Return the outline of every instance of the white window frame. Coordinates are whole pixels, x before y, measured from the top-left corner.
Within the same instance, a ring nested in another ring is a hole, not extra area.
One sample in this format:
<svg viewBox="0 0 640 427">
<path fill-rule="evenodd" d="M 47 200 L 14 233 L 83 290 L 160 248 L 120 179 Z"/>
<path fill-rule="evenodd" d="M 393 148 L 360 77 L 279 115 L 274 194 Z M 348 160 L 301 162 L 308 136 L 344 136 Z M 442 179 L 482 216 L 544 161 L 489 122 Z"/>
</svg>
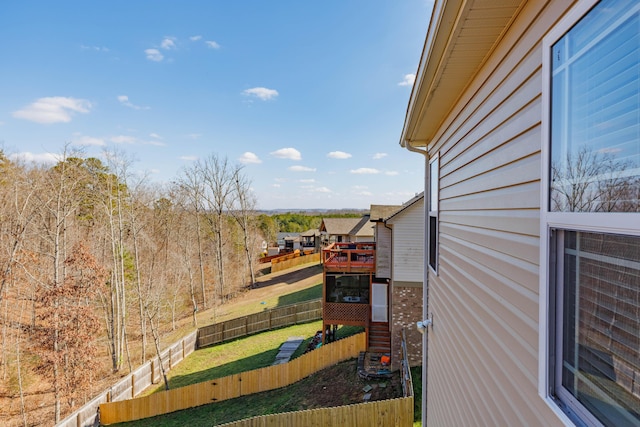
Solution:
<svg viewBox="0 0 640 427">
<path fill-rule="evenodd" d="M 439 255 L 438 253 L 439 241 L 439 175 L 440 169 L 439 154 L 436 154 L 429 160 L 427 173 L 429 177 L 428 182 L 428 197 L 426 201 L 427 213 L 428 213 L 426 222 L 428 243 L 427 262 L 429 269 L 437 275 L 438 273 Z M 431 230 L 431 219 L 434 218 L 436 223 L 435 230 Z M 431 238 L 435 239 L 435 243 L 434 247 L 435 253 L 431 254 L 432 249 Z M 434 259 L 434 265 L 432 265 L 431 260 L 432 254 Z"/>
<path fill-rule="evenodd" d="M 549 342 L 555 332 L 556 324 L 551 324 L 550 283 L 552 269 L 550 256 L 554 249 L 551 245 L 551 229 L 558 229 L 640 236 L 640 230 L 637 225 L 640 221 L 640 214 L 633 213 L 557 212 L 549 212 L 549 197 L 551 108 L 552 46 L 569 31 L 583 17 L 601 0 L 585 0 L 577 3 L 543 38 L 542 55 L 542 66 L 541 169 L 540 214 L 540 259 L 539 282 L 539 315 L 538 394 L 558 417 L 567 425 L 575 425 L 552 397 L 554 392 L 550 375 L 555 375 L 551 361 L 553 347 Z"/>
</svg>

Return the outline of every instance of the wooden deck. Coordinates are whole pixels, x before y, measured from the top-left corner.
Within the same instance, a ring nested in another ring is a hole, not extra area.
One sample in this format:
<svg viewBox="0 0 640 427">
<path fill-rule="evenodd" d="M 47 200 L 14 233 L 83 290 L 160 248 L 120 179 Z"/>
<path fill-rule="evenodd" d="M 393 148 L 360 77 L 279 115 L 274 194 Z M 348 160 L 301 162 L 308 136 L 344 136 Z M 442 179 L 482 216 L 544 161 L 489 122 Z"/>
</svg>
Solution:
<svg viewBox="0 0 640 427">
<path fill-rule="evenodd" d="M 325 271 L 336 272 L 357 272 L 362 273 L 375 271 L 376 260 L 375 257 L 375 243 L 371 242 L 361 243 L 334 243 L 322 250 L 322 260 Z"/>
</svg>

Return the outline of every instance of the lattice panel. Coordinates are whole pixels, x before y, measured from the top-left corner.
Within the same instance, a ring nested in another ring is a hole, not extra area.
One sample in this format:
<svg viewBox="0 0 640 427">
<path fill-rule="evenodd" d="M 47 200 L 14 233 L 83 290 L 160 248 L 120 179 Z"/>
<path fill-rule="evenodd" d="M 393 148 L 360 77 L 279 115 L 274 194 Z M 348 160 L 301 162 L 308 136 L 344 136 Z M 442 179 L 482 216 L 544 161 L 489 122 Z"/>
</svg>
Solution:
<svg viewBox="0 0 640 427">
<path fill-rule="evenodd" d="M 367 322 L 369 315 L 369 304 L 341 303 L 325 303 L 323 319 L 326 322 L 335 321 L 339 324 L 339 321 L 356 321 Z"/>
</svg>

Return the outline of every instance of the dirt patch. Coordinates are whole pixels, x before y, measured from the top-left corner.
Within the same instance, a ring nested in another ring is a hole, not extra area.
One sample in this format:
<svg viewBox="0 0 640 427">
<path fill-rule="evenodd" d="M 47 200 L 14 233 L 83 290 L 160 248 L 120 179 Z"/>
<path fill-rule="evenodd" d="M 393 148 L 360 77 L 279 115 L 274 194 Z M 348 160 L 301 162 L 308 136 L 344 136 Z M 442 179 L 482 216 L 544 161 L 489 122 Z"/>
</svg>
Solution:
<svg viewBox="0 0 640 427">
<path fill-rule="evenodd" d="M 360 403 L 364 402 L 365 395 L 369 395 L 369 401 L 375 401 L 402 397 L 402 390 L 399 373 L 395 372 L 389 379 L 381 380 L 364 380 L 357 374 L 357 360 L 343 362 L 314 374 L 304 380 L 304 393 L 301 406 L 306 409 L 337 406 Z"/>
</svg>

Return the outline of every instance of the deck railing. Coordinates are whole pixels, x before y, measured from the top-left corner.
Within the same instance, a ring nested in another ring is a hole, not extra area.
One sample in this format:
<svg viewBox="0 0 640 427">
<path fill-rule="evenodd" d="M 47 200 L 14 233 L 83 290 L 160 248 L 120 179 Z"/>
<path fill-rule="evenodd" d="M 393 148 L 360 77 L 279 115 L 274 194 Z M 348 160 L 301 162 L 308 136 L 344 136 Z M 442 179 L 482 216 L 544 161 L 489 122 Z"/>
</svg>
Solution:
<svg viewBox="0 0 640 427">
<path fill-rule="evenodd" d="M 354 272 L 371 271 L 375 270 L 376 261 L 375 257 L 376 253 L 375 248 L 375 243 L 371 242 L 351 242 L 349 243 L 334 243 L 330 245 L 322 250 L 322 259 L 325 269 L 329 270 L 349 272 Z"/>
</svg>

